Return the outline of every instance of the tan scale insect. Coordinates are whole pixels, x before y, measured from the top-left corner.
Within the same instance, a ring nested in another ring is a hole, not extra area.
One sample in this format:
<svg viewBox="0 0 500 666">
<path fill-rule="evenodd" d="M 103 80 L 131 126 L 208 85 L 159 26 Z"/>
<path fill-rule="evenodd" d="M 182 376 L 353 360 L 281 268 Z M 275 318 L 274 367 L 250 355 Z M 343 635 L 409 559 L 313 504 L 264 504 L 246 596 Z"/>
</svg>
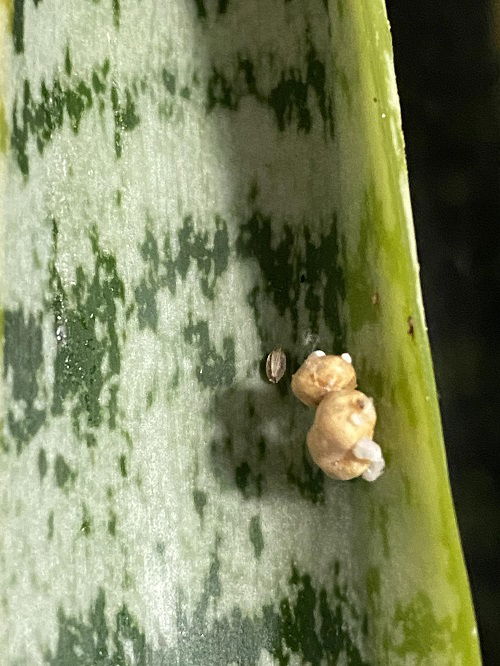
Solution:
<svg viewBox="0 0 500 666">
<path fill-rule="evenodd" d="M 267 356 L 266 363 L 266 376 L 271 383 L 278 383 L 283 376 L 286 370 L 286 355 L 281 347 L 277 347 Z"/>
<path fill-rule="evenodd" d="M 307 446 L 314 461 L 329 477 L 346 480 L 360 476 L 368 481 L 373 481 L 379 477 L 384 470 L 385 464 L 380 447 L 373 439 L 376 420 L 376 413 L 373 400 L 360 391 L 356 389 L 356 375 L 351 358 L 347 353 L 340 356 L 328 355 L 318 350 L 309 355 L 302 365 L 292 377 L 292 389 L 296 396 L 306 405 L 317 408 L 313 424 L 307 436 Z"/>
</svg>

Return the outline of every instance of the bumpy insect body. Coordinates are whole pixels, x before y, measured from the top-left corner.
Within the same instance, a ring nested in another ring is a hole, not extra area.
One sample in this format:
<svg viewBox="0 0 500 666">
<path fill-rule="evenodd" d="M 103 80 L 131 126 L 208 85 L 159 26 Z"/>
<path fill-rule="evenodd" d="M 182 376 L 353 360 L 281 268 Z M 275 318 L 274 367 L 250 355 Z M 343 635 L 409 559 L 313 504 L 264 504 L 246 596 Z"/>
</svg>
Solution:
<svg viewBox="0 0 500 666">
<path fill-rule="evenodd" d="M 292 389 L 296 396 L 305 404 L 315 408 L 327 394 L 333 391 L 350 390 L 356 388 L 356 375 L 352 364 L 340 356 L 327 355 L 319 350 L 309 355 L 302 365 L 292 377 Z"/>
<path fill-rule="evenodd" d="M 326 355 L 322 352 L 312 352 L 292 378 L 292 389 L 297 397 L 306 404 L 317 408 L 314 422 L 307 436 L 307 444 L 313 459 L 329 477 L 345 480 L 360 476 L 369 481 L 375 480 L 382 472 L 385 465 L 380 447 L 372 440 L 376 421 L 376 413 L 373 400 L 360 391 L 355 389 L 356 377 L 349 355 L 336 356 Z"/>
</svg>

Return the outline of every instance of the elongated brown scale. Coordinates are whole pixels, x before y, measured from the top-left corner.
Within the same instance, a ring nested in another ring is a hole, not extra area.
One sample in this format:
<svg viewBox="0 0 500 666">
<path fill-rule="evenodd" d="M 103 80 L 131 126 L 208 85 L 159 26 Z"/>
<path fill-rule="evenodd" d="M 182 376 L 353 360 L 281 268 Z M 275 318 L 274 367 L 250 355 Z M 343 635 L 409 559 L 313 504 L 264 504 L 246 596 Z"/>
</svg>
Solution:
<svg viewBox="0 0 500 666">
<path fill-rule="evenodd" d="M 276 347 L 268 356 L 266 362 L 266 374 L 269 381 L 273 383 L 278 383 L 285 373 L 286 367 L 286 356 L 281 347 Z"/>
</svg>

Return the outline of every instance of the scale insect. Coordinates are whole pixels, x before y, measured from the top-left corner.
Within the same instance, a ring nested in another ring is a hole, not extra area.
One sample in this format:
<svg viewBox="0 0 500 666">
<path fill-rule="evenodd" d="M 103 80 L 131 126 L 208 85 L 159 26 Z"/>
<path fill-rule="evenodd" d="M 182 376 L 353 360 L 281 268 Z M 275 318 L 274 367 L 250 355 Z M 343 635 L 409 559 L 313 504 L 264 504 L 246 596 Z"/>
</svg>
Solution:
<svg viewBox="0 0 500 666">
<path fill-rule="evenodd" d="M 314 462 L 330 477 L 342 480 L 349 480 L 360 476 L 368 481 L 374 481 L 382 474 L 385 464 L 380 446 L 372 440 L 377 419 L 373 400 L 360 391 L 356 390 L 357 380 L 350 355 L 346 353 L 339 356 L 327 355 L 318 350 L 309 355 L 302 365 L 292 377 L 291 387 L 297 398 L 307 405 L 316 409 L 314 422 L 307 435 L 307 445 Z"/>
<path fill-rule="evenodd" d="M 283 376 L 286 370 L 286 355 L 280 346 L 273 349 L 268 355 L 266 361 L 266 375 L 269 381 L 269 382 L 277 384 Z"/>
</svg>

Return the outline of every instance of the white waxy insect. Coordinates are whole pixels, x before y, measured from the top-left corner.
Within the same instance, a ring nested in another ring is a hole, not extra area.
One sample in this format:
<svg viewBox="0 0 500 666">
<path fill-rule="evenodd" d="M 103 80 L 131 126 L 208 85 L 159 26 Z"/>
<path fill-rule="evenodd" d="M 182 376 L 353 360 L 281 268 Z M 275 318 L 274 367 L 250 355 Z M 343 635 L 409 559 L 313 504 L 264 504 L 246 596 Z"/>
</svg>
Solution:
<svg viewBox="0 0 500 666">
<path fill-rule="evenodd" d="M 286 355 L 281 347 L 275 347 L 267 357 L 266 362 L 266 373 L 268 380 L 272 383 L 278 383 L 283 376 L 286 370 Z"/>
<path fill-rule="evenodd" d="M 314 461 L 329 477 L 346 480 L 361 476 L 368 481 L 374 481 L 382 474 L 385 464 L 380 446 L 372 440 L 376 422 L 376 413 L 373 400 L 360 391 L 356 389 L 356 376 L 350 355 L 346 353 L 341 356 L 326 355 L 322 353 L 312 352 L 292 378 L 292 390 L 301 401 L 310 406 L 317 407 L 314 422 L 307 436 L 307 446 Z"/>
</svg>

